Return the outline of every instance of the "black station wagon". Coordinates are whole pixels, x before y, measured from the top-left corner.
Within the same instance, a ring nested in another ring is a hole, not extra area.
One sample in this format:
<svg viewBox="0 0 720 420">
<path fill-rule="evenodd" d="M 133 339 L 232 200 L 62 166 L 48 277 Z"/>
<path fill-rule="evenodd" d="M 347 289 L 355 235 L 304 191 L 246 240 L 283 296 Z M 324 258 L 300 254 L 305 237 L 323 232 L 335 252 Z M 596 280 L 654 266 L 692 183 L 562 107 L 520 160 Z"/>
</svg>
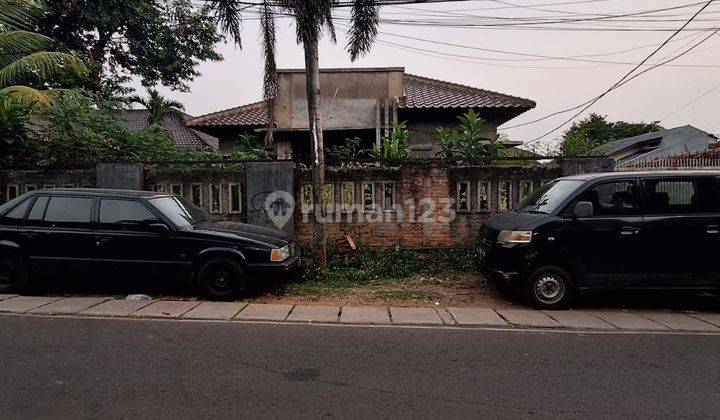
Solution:
<svg viewBox="0 0 720 420">
<path fill-rule="evenodd" d="M 531 303 L 540 308 L 556 308 L 568 305 L 577 293 L 605 289 L 660 289 L 706 291 L 720 291 L 720 271 L 716 259 L 720 254 L 720 172 L 644 172 L 632 173 L 589 174 L 558 179 L 539 188 L 515 210 L 493 216 L 481 226 L 477 244 L 476 263 L 483 270 L 522 290 Z"/>
<path fill-rule="evenodd" d="M 252 225 L 212 220 L 205 212 L 181 197 L 169 194 L 138 191 L 87 189 L 54 189 L 29 192 L 0 206 L 0 292 L 21 291 L 33 275 L 66 275 L 96 273 L 100 276 L 118 276 L 154 278 L 173 278 L 194 280 L 205 295 L 213 299 L 231 299 L 242 291 L 247 278 L 291 272 L 299 265 L 299 253 L 286 234 L 280 231 Z"/>
</svg>

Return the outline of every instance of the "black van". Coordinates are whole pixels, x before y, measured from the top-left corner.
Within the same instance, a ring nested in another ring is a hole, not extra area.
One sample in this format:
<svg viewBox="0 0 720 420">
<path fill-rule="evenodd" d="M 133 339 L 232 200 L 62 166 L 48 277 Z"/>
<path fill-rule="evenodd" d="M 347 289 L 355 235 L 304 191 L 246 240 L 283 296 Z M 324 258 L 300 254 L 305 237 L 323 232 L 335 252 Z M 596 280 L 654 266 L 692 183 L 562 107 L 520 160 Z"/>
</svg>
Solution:
<svg viewBox="0 0 720 420">
<path fill-rule="evenodd" d="M 553 309 L 569 305 L 578 293 L 606 289 L 641 289 L 720 290 L 720 267 L 715 259 L 720 257 L 720 195 L 718 189 L 720 172 L 679 172 L 675 171 L 591 174 L 559 178 L 539 188 L 514 210 L 492 216 L 481 226 L 477 244 L 476 263 L 484 271 L 521 290 L 533 305 L 540 308 Z"/>
</svg>

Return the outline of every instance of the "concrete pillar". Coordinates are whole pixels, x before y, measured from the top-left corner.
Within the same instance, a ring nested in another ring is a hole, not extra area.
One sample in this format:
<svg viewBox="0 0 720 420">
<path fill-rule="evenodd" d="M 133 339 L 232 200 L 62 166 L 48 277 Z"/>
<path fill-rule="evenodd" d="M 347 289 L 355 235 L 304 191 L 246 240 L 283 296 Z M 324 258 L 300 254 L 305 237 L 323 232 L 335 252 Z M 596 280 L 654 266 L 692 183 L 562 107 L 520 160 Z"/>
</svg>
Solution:
<svg viewBox="0 0 720 420">
<path fill-rule="evenodd" d="M 141 190 L 145 189 L 144 170 L 144 165 L 137 163 L 101 163 L 96 165 L 96 188 L 114 189 Z"/>
</svg>

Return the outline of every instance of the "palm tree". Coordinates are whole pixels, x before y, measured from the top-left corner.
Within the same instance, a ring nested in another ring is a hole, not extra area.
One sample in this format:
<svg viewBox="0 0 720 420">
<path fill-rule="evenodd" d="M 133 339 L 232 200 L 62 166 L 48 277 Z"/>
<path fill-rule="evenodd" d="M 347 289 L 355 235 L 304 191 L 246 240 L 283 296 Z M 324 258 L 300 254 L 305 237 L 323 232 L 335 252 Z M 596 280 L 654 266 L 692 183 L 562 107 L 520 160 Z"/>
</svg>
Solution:
<svg viewBox="0 0 720 420">
<path fill-rule="evenodd" d="M 13 99 L 27 103 L 34 102 L 45 104 L 56 94 L 68 90 L 62 89 L 48 89 L 49 84 L 55 84 L 69 75 L 81 76 L 85 74 L 86 68 L 83 61 L 71 54 L 53 51 L 57 41 L 33 31 L 46 12 L 42 4 L 34 0 L 0 0 L 0 93 L 10 95 Z"/>
<path fill-rule="evenodd" d="M 272 132 L 275 116 L 275 98 L 277 91 L 277 72 L 275 56 L 275 23 L 274 19 L 276 15 L 291 15 L 295 20 L 297 42 L 303 46 L 305 55 L 306 85 L 308 105 L 309 129 L 313 146 L 313 160 L 312 164 L 313 194 L 316 215 L 325 212 L 324 195 L 324 174 L 325 170 L 323 146 L 323 128 L 320 104 L 320 91 L 318 49 L 318 43 L 324 31 L 336 42 L 335 32 L 332 15 L 332 9 L 342 5 L 351 5 L 351 24 L 347 49 L 353 61 L 368 51 L 377 35 L 379 20 L 379 6 L 377 0 L 351 0 L 350 3 L 337 0 L 264 0 L 259 4 L 260 12 L 260 20 L 265 63 L 264 86 L 264 96 L 268 103 L 268 133 L 265 140 L 268 145 L 272 142 Z M 242 11 L 248 8 L 245 1 L 238 0 L 209 0 L 223 30 L 241 47 L 241 33 Z M 313 250 L 315 263 L 322 271 L 326 266 L 326 245 L 323 225 L 316 216 L 313 222 Z"/>
<path fill-rule="evenodd" d="M 130 102 L 137 103 L 143 106 L 149 111 L 148 124 L 153 125 L 161 125 L 166 117 L 182 117 L 182 110 L 184 110 L 184 105 L 179 102 L 167 99 L 161 95 L 154 89 L 148 89 L 148 96 L 144 97 L 134 96 L 130 98 Z"/>
</svg>

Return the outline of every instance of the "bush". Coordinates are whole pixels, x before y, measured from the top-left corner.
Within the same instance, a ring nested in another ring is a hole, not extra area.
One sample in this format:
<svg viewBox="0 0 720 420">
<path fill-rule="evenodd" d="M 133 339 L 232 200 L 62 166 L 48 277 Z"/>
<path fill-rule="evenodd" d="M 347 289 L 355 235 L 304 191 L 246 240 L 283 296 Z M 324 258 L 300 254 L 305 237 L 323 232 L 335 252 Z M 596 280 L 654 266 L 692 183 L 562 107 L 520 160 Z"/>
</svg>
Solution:
<svg viewBox="0 0 720 420">
<path fill-rule="evenodd" d="M 410 158 L 411 152 L 408 145 L 409 133 L 404 122 L 393 124 L 389 137 L 384 137 L 381 141 L 380 147 L 374 145 L 371 155 L 381 166 L 392 167 L 397 167 L 402 162 Z"/>
<path fill-rule="evenodd" d="M 438 143 L 440 148 L 438 155 L 451 164 L 468 165 L 472 166 L 483 165 L 490 165 L 498 156 L 499 151 L 505 147 L 499 135 L 487 138 L 484 120 L 471 108 L 468 112 L 458 117 L 460 123 L 459 128 L 449 131 L 443 128 L 437 128 Z"/>
</svg>

